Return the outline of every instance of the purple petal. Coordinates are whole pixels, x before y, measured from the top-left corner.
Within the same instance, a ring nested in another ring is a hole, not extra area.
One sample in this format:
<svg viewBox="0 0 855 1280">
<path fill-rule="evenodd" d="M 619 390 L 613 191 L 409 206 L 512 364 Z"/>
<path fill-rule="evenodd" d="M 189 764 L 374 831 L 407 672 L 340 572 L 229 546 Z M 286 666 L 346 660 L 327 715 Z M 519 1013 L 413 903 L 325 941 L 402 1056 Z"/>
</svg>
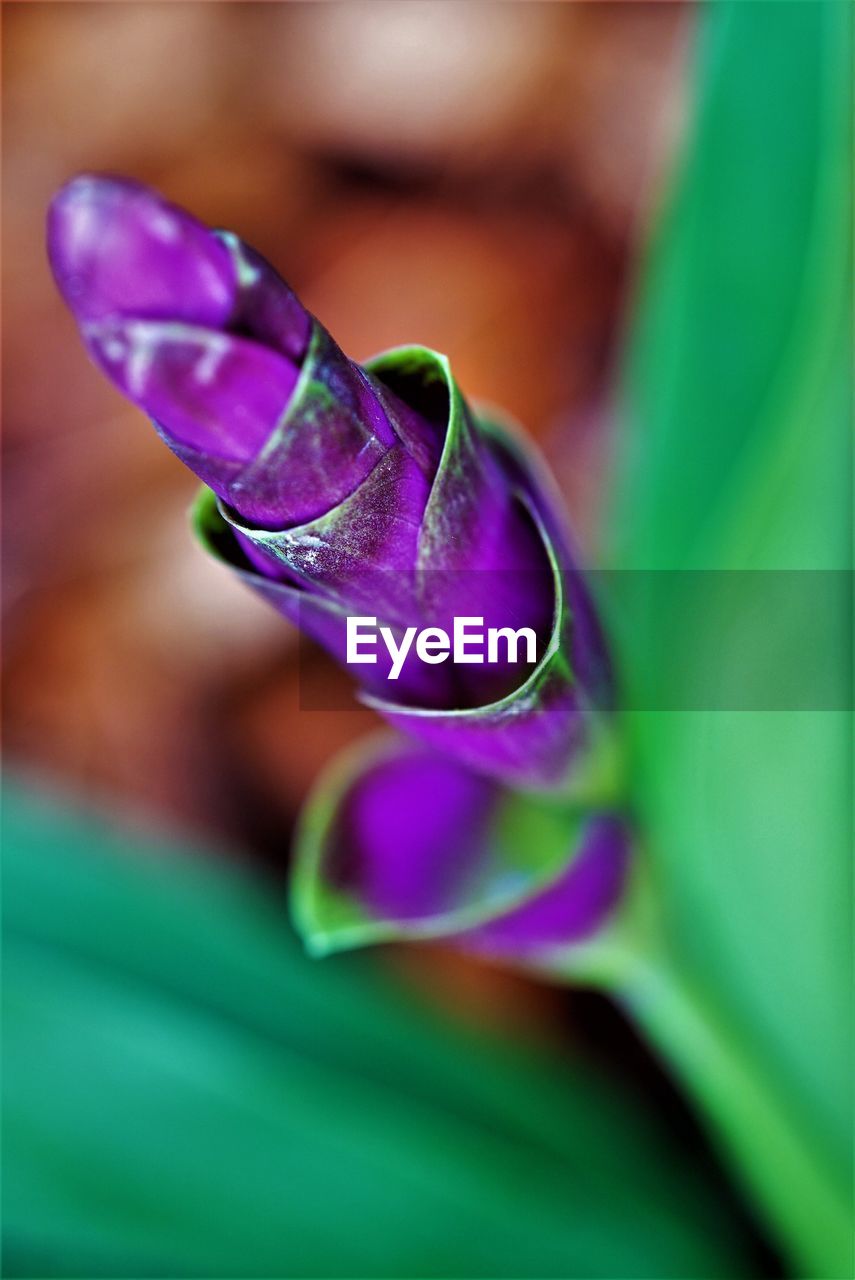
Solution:
<svg viewBox="0 0 855 1280">
<path fill-rule="evenodd" d="M 503 701 L 480 707 L 451 711 L 411 708 L 389 701 L 388 686 L 382 694 L 363 694 L 363 701 L 377 709 L 390 724 L 441 752 L 449 754 L 463 765 L 517 787 L 534 790 L 559 788 L 568 783 L 573 765 L 591 740 L 591 725 L 578 692 L 555 663 L 540 681 L 507 696 Z"/>
<path fill-rule="evenodd" d="M 235 273 L 228 250 L 200 222 L 147 188 L 128 180 L 84 175 L 69 182 L 53 200 L 48 217 L 48 250 L 53 272 L 65 300 L 80 321 L 97 321 L 117 316 L 182 321 L 219 328 L 227 323 L 234 305 L 236 286 Z"/>
<path fill-rule="evenodd" d="M 152 321 L 128 320 L 87 325 L 85 333 L 91 352 L 118 387 L 155 420 L 172 448 L 198 452 L 206 458 L 245 465 L 257 455 L 271 435 L 287 407 L 298 378 L 298 369 L 284 358 L 251 341 L 184 324 Z"/>
<path fill-rule="evenodd" d="M 538 654 L 545 652 L 553 625 L 556 602 L 554 577 L 542 533 L 530 511 L 530 492 L 517 476 L 507 474 L 503 454 L 492 437 L 480 429 L 456 386 L 443 359 L 426 352 L 402 373 L 399 356 L 393 353 L 370 362 L 372 372 L 377 379 L 389 378 L 391 389 L 415 411 L 421 407 L 432 416 L 433 431 L 444 441 L 444 452 L 425 507 L 419 532 L 416 565 L 419 572 L 422 623 L 451 630 L 455 616 L 482 617 L 485 627 L 530 627 L 538 636 Z M 496 701 L 524 682 L 531 668 L 500 663 L 458 667 L 458 707 L 473 707 Z"/>
<path fill-rule="evenodd" d="M 277 350 L 299 366 L 307 354 L 314 321 L 295 294 L 274 269 L 262 256 L 232 233 L 219 231 L 212 233 L 225 247 L 231 258 L 239 289 L 230 327 L 242 329 L 256 340 Z"/>
<path fill-rule="evenodd" d="M 460 935 L 458 940 L 469 949 L 497 956 L 522 956 L 533 951 L 567 945 L 584 940 L 600 928 L 620 897 L 624 882 L 629 854 L 629 838 L 626 826 L 614 816 L 597 816 L 588 823 L 581 848 L 574 860 L 557 881 L 522 905 Z"/>
<path fill-rule="evenodd" d="M 300 630 L 326 649 L 341 666 L 346 665 L 346 613 L 335 601 L 309 590 L 297 580 L 280 563 L 272 568 L 263 562 L 269 557 L 241 533 L 236 536 L 255 573 L 245 569 L 241 573 L 250 587 Z M 411 655 L 405 663 L 396 686 L 415 704 L 427 707 L 448 705 L 454 694 L 453 671 L 446 666 L 440 668 L 425 666 Z M 387 678 L 391 663 L 388 653 L 380 649 L 378 653 L 378 664 L 361 667 L 361 685 L 366 692 L 381 696 L 390 686 Z M 269 575 L 278 569 L 281 576 L 277 579 Z"/>
<path fill-rule="evenodd" d="M 327 514 L 350 497 L 384 459 L 398 440 L 361 369 L 347 359 L 322 327 L 316 326 L 294 397 L 274 439 L 252 460 L 224 498 L 244 520 L 271 532 L 306 524 Z M 296 545 L 291 537 L 285 540 L 288 548 Z M 293 564 L 295 571 L 301 572 L 301 564 Z M 308 559 L 314 559 L 311 542 Z"/>
<path fill-rule="evenodd" d="M 607 814 L 578 815 L 529 797 L 517 795 L 433 752 L 402 742 L 357 757 L 319 784 L 298 841 L 294 904 L 298 922 L 310 943 L 322 950 L 385 939 L 450 938 L 469 950 L 526 959 L 533 951 L 578 943 L 601 926 L 621 895 L 628 852 L 627 830 L 618 818 Z"/>
<path fill-rule="evenodd" d="M 326 872 L 334 889 L 356 895 L 372 915 L 404 922 L 440 914 L 458 905 L 474 863 L 483 856 L 489 818 L 496 799 L 496 789 L 490 782 L 462 770 L 438 756 L 400 755 L 374 765 L 345 796 L 336 821 L 333 843 L 334 853 Z"/>
<path fill-rule="evenodd" d="M 583 689 L 588 704 L 610 710 L 614 705 L 614 678 L 607 644 L 583 569 L 581 557 L 568 526 L 562 498 L 553 477 L 535 451 L 531 449 L 512 431 L 495 423 L 482 420 L 482 428 L 490 438 L 495 454 L 500 462 L 508 484 L 526 495 L 551 546 L 562 575 L 570 617 L 569 637 L 566 645 L 574 678 Z"/>
</svg>

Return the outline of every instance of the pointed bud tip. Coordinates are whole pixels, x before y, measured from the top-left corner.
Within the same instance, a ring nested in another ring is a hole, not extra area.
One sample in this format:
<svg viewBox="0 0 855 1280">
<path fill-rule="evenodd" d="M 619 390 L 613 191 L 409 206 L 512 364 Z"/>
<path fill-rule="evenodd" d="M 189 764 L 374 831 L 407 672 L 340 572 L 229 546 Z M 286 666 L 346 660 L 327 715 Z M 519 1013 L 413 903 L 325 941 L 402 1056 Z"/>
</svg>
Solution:
<svg viewBox="0 0 855 1280">
<path fill-rule="evenodd" d="M 106 176 L 79 174 L 60 189 L 49 207 L 47 226 L 48 255 L 58 287 L 78 321 L 85 322 L 120 316 L 183 321 L 219 327 L 227 321 L 234 304 L 236 284 L 230 256 L 224 246 L 205 226 L 138 182 Z"/>
</svg>

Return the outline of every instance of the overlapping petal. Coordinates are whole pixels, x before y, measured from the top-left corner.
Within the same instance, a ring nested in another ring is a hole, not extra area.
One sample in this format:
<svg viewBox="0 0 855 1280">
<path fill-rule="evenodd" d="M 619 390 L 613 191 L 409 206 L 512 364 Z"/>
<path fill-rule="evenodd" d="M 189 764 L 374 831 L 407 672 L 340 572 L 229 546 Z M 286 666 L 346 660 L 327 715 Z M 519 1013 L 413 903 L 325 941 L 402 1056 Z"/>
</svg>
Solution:
<svg viewBox="0 0 855 1280">
<path fill-rule="evenodd" d="M 486 954 L 532 959 L 548 951 L 581 942 L 603 926 L 621 895 L 629 852 L 629 833 L 620 819 L 606 813 L 569 809 L 548 799 L 511 793 L 493 781 L 419 745 L 387 740 L 345 759 L 318 786 L 306 810 L 298 843 L 293 882 L 293 908 L 297 925 L 310 947 L 319 953 L 381 941 L 451 937 L 458 946 Z"/>
<path fill-rule="evenodd" d="M 349 359 L 266 261 L 231 233 L 215 232 L 134 182 L 89 176 L 73 180 L 55 199 L 49 218 L 49 253 L 57 280 L 94 358 L 127 396 L 148 413 L 171 450 L 208 485 L 218 501 L 202 496 L 196 520 L 206 544 L 263 595 L 342 660 L 347 617 L 367 615 L 399 640 L 405 629 L 432 627 L 451 633 L 456 618 L 478 618 L 483 629 L 527 630 L 537 640 L 535 657 L 497 653 L 479 664 L 427 664 L 411 653 L 393 684 L 388 661 L 354 668 L 367 700 L 396 725 L 479 772 L 525 788 L 565 788 L 600 742 L 610 697 L 607 652 L 550 481 L 526 444 L 469 409 L 443 356 L 420 347 L 399 348 L 363 366 Z"/>
<path fill-rule="evenodd" d="M 507 429 L 474 416 L 462 397 L 445 358 L 427 349 L 411 347 L 390 352 L 367 363 L 367 371 L 380 396 L 387 380 L 395 398 L 386 408 L 400 438 L 407 439 L 407 420 L 399 422 L 394 405 L 399 402 L 426 421 L 425 401 L 432 404 L 432 425 L 443 446 L 433 481 L 401 464 L 396 447 L 347 499 L 315 521 L 284 530 L 266 531 L 238 522 L 227 506 L 219 504 L 220 535 L 213 534 L 217 519 L 204 499 L 207 547 L 228 555 L 227 527 L 285 571 L 285 579 L 272 586 L 265 568 L 243 566 L 248 582 L 343 661 L 345 620 L 349 613 L 371 612 L 397 630 L 411 623 L 449 627 L 455 613 L 483 617 L 486 626 L 534 625 L 540 638 L 540 660 L 531 668 L 454 670 L 410 664 L 395 686 L 387 680 L 384 666 L 359 668 L 365 700 L 398 727 L 478 770 L 514 785 L 535 788 L 566 787 L 582 751 L 591 750 L 602 734 L 612 691 L 605 644 L 549 482 L 526 446 Z"/>
</svg>

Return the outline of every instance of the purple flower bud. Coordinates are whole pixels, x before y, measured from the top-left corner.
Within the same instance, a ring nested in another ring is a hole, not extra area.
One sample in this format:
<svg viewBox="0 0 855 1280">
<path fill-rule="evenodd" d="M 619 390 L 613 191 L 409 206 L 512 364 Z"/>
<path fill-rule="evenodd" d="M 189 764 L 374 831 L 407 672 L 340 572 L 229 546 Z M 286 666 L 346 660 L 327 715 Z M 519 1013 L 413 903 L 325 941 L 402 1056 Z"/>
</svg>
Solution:
<svg viewBox="0 0 855 1280">
<path fill-rule="evenodd" d="M 48 253 L 55 278 L 64 298 L 81 324 L 124 318 L 183 322 L 217 329 L 226 325 L 234 312 L 237 283 L 231 255 L 204 225 L 141 185 L 127 180 L 83 175 L 66 184 L 51 203 L 48 220 Z"/>
<path fill-rule="evenodd" d="M 307 806 L 297 844 L 292 901 L 296 924 L 309 946 L 317 953 L 382 941 L 448 938 L 464 949 L 499 958 L 536 961 L 588 938 L 604 926 L 623 894 L 630 849 L 629 831 L 620 816 L 598 811 L 572 816 L 539 798 L 510 795 L 499 785 L 417 745 L 397 742 L 361 752 L 323 777 Z"/>
<path fill-rule="evenodd" d="M 264 479 L 245 477 L 286 418 L 315 325 L 310 315 L 263 258 L 230 234 L 214 232 L 142 185 L 122 179 L 84 175 L 66 185 L 52 203 L 48 219 L 48 252 L 55 278 L 80 327 L 90 353 L 119 389 L 153 418 L 163 439 L 196 474 L 248 521 L 275 528 L 313 516 L 324 508 L 310 482 L 285 485 L 281 473 L 289 459 L 279 458 L 280 474 L 267 467 Z M 325 481 L 340 498 L 368 472 L 368 458 L 345 458 L 338 478 L 328 453 Z M 355 443 L 363 449 L 367 432 L 360 425 Z M 339 352 L 342 376 L 348 376 L 348 363 Z"/>
<path fill-rule="evenodd" d="M 48 240 L 54 274 L 94 359 L 128 397 L 148 413 L 171 450 L 210 487 L 197 508 L 197 527 L 206 544 L 289 617 L 342 658 L 346 617 L 370 614 L 399 637 L 410 627 L 451 629 L 455 616 L 481 617 L 484 627 L 529 628 L 537 638 L 537 660 L 527 665 L 502 656 L 480 665 L 427 665 L 409 655 L 395 685 L 384 662 L 356 669 L 368 700 L 393 722 L 477 769 L 524 786 L 561 786 L 591 736 L 592 712 L 609 684 L 604 648 L 549 480 L 530 451 L 505 430 L 475 416 L 460 394 L 445 358 L 417 346 L 389 353 L 363 367 L 347 358 L 269 265 L 233 235 L 214 232 L 139 185 L 114 178 L 77 178 L 59 193 L 49 215 Z"/>
</svg>

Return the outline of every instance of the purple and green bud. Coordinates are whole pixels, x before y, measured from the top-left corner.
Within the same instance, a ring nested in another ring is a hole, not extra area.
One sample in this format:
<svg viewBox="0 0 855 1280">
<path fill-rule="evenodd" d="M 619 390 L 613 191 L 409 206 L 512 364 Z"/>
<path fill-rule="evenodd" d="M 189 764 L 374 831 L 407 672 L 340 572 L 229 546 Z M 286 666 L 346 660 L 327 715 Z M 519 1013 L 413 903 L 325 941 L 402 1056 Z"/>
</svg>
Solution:
<svg viewBox="0 0 855 1280">
<path fill-rule="evenodd" d="M 600 810 L 570 810 L 550 797 L 518 794 L 420 745 L 400 740 L 360 749 L 339 762 L 319 782 L 305 810 L 298 835 L 292 890 L 293 917 L 310 948 L 318 954 L 380 942 L 451 938 L 458 948 L 497 958 L 560 968 L 560 954 L 600 932 L 622 897 L 629 861 L 630 835 L 621 816 Z"/>
<path fill-rule="evenodd" d="M 508 655 L 479 665 L 426 665 L 410 654 L 394 684 L 384 663 L 351 667 L 366 700 L 392 723 L 476 771 L 516 787 L 565 790 L 599 739 L 612 694 L 603 638 L 565 528 L 560 500 L 532 450 L 511 430 L 473 412 L 459 391 L 445 357 L 421 347 L 400 348 L 361 365 L 349 359 L 264 259 L 232 234 L 213 231 L 142 186 L 120 179 L 84 176 L 71 181 L 56 197 L 49 215 L 48 244 L 54 274 L 93 358 L 123 392 L 152 418 L 162 439 L 206 485 L 195 509 L 195 526 L 204 544 L 282 612 L 344 662 L 347 617 L 370 615 L 399 637 L 410 627 L 450 629 L 456 616 L 480 617 L 486 627 L 528 629 L 537 636 L 536 661 L 514 663 Z"/>
</svg>

